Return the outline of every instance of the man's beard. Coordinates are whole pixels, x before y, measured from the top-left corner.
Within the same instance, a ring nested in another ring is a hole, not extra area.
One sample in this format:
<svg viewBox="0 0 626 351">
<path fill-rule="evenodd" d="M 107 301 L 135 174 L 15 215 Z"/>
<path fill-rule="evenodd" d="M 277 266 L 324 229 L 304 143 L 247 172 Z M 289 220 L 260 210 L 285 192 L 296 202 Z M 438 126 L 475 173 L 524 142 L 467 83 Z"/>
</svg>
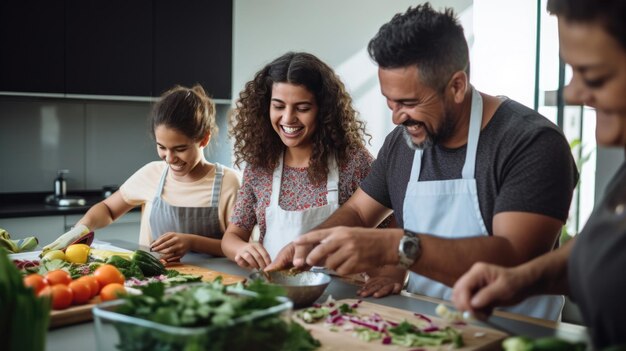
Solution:
<svg viewBox="0 0 626 351">
<path fill-rule="evenodd" d="M 413 150 L 423 150 L 432 146 L 439 142 L 447 140 L 454 133 L 454 118 L 448 109 L 446 107 L 440 127 L 435 131 L 431 131 L 425 124 L 421 124 L 426 134 L 426 138 L 421 143 L 414 143 L 410 135 L 407 130 L 407 127 L 421 123 L 409 119 L 403 123 L 402 133 L 405 141 L 408 147 Z"/>
</svg>

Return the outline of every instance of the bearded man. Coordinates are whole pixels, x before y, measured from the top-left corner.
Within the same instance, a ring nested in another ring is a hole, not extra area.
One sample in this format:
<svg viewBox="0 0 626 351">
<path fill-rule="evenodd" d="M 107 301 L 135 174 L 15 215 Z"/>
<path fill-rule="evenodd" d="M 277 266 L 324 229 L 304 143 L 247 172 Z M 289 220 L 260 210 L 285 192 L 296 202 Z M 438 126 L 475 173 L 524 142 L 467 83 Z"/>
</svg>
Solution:
<svg viewBox="0 0 626 351">
<path fill-rule="evenodd" d="M 450 8 L 438 13 L 427 3 L 409 9 L 382 26 L 368 46 L 369 54 L 377 64 L 382 94 L 386 99 L 396 128 L 387 136 L 369 175 L 349 200 L 317 229 L 302 236 L 284 248 L 268 270 L 289 265 L 322 265 L 343 274 L 370 271 L 384 267 L 397 274 L 377 276 L 361 290 L 363 295 L 399 292 L 403 270 L 410 270 L 407 291 L 450 301 L 452 285 L 475 263 L 480 261 L 512 266 L 528 261 L 553 249 L 568 215 L 569 206 L 578 176 L 568 143 L 560 129 L 540 114 L 508 98 L 481 93 L 470 84 L 468 46 L 461 26 Z M 562 296 L 534 296 L 507 310 L 539 318 L 558 320 L 563 304 Z M 392 211 L 400 228 L 374 229 Z"/>
</svg>

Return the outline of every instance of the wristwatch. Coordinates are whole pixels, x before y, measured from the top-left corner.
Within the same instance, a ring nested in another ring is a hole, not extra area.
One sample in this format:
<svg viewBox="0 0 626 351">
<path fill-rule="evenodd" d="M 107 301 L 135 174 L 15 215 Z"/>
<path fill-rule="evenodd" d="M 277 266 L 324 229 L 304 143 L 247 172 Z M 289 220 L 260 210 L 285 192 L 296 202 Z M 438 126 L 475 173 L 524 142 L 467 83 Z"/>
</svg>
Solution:
<svg viewBox="0 0 626 351">
<path fill-rule="evenodd" d="M 399 261 L 398 266 L 408 270 L 413 264 L 419 258 L 421 254 L 420 240 L 417 234 L 411 231 L 405 229 L 404 234 L 400 241 L 399 245 L 398 250 Z"/>
</svg>

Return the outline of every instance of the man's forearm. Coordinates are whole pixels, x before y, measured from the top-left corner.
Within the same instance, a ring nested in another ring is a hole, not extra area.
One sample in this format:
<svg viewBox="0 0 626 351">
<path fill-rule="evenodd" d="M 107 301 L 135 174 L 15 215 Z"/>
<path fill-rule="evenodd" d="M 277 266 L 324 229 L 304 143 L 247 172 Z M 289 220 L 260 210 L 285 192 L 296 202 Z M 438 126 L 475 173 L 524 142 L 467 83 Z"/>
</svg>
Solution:
<svg viewBox="0 0 626 351">
<path fill-rule="evenodd" d="M 344 205 L 338 209 L 326 220 L 321 224 L 314 229 L 324 229 L 338 226 L 359 227 L 363 227 L 368 225 L 360 216 L 358 212 L 354 210 L 351 206 Z"/>
<path fill-rule="evenodd" d="M 535 282 L 531 289 L 533 294 L 569 294 L 568 269 L 568 260 L 571 252 L 574 245 L 575 239 L 572 239 L 559 249 L 538 257 L 516 268 L 517 269 L 526 270 Z"/>
<path fill-rule="evenodd" d="M 497 236 L 488 236 L 454 239 L 448 239 L 435 236 L 420 234 L 420 244 L 422 251 L 422 256 L 411 266 L 411 271 L 440 282 L 451 287 L 475 262 L 484 262 L 507 266 L 513 266 L 521 263 L 514 259 L 513 248 L 508 240 Z"/>
</svg>

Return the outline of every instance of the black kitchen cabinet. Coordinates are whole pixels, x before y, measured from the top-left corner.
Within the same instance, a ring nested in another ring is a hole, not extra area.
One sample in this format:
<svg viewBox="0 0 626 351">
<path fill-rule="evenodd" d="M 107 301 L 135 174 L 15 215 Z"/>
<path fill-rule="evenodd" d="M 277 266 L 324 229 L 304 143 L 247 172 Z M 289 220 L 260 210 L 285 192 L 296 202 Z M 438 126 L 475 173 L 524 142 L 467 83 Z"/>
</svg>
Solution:
<svg viewBox="0 0 626 351">
<path fill-rule="evenodd" d="M 153 31 L 152 0 L 108 0 L 104 1 L 67 1 L 66 32 L 66 94 L 116 95 L 129 96 L 151 96 L 153 77 Z"/>
<path fill-rule="evenodd" d="M 233 0 L 99 0 L 91 1 L 69 0 L 45 0 L 7 1 L 1 0 L 0 8 L 0 92 L 37 93 L 57 93 L 72 97 L 84 96 L 135 97 L 156 97 L 176 84 L 190 85 L 201 83 L 209 95 L 217 99 L 230 99 L 231 93 Z"/>
<path fill-rule="evenodd" d="M 0 91 L 46 93 L 64 93 L 64 43 L 65 5 L 64 1 L 37 0 L 26 1 L 0 1 L 0 55 Z"/>
<path fill-rule="evenodd" d="M 154 1 L 154 21 L 155 25 L 154 38 L 154 91 L 157 96 L 176 84 L 190 86 L 199 82 L 212 97 L 222 99 L 231 99 L 232 37 L 232 0 L 219 0 L 215 1 L 197 0 L 180 1 L 176 0 Z"/>
</svg>

